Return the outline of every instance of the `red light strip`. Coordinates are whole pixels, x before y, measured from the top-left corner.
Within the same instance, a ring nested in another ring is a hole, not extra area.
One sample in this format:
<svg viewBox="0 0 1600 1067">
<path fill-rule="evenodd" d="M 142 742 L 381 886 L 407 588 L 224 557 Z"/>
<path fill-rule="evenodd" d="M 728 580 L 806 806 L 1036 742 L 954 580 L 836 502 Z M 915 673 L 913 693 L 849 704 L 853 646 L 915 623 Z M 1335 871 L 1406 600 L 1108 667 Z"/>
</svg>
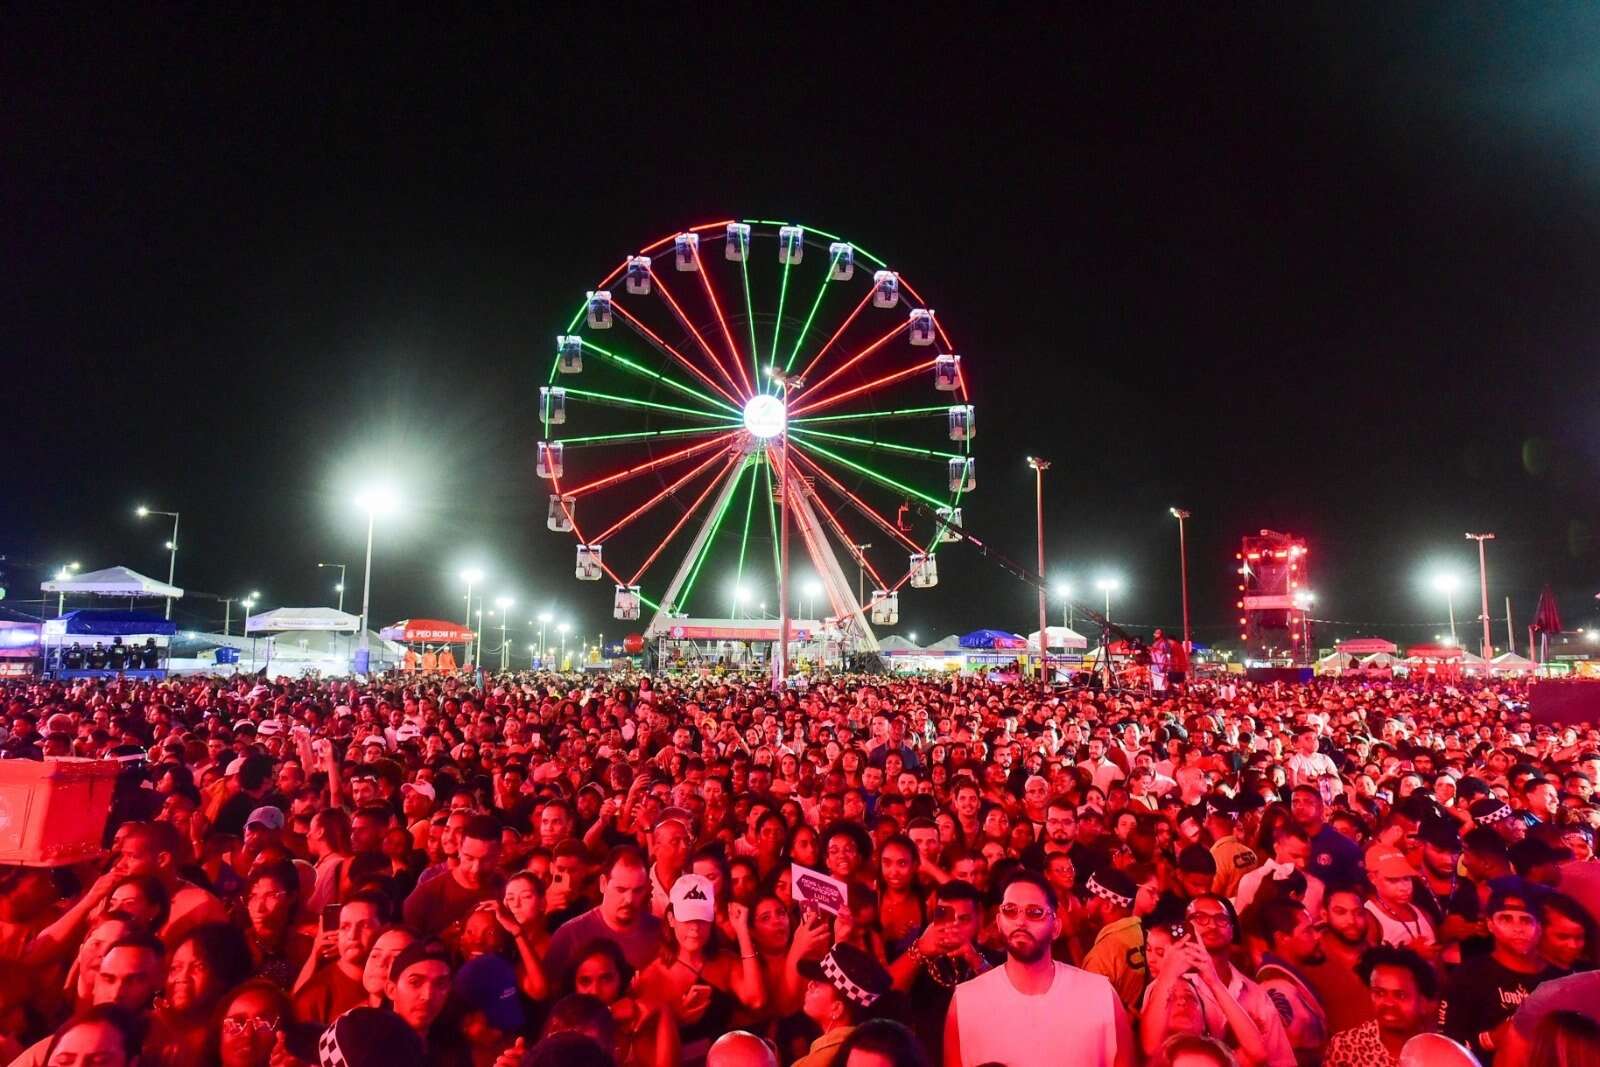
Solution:
<svg viewBox="0 0 1600 1067">
<path fill-rule="evenodd" d="M 900 324 L 858 352 L 842 365 L 814 384 L 807 384 L 803 394 L 813 394 L 861 360 L 908 328 L 910 320 L 903 320 Z"/>
<path fill-rule="evenodd" d="M 660 276 L 652 268 L 651 275 L 661 296 L 666 300 L 680 323 L 686 328 L 695 339 L 710 362 L 714 365 L 727 381 L 730 387 L 737 390 L 740 386 L 720 361 L 698 330 L 684 313 L 681 307 L 661 280 Z"/>
<path fill-rule="evenodd" d="M 674 242 L 678 233 L 686 231 L 677 231 L 667 235 L 642 249 L 637 255 L 648 255 L 668 244 Z M 689 228 L 688 232 L 698 232 L 723 228 L 737 220 L 729 219 L 716 222 L 697 225 Z"/>
<path fill-rule="evenodd" d="M 753 395 L 755 391 L 744 368 L 741 357 L 714 291 L 708 272 L 705 268 L 701 259 L 698 244 L 693 250 L 698 268 L 697 272 L 700 276 L 708 298 L 726 339 L 732 363 L 738 372 L 748 394 Z"/>
<path fill-rule="evenodd" d="M 660 458 L 646 462 L 567 491 L 566 495 L 579 496 L 661 467 L 683 458 L 724 444 L 731 440 L 738 431 L 727 431 L 708 441 L 687 447 Z"/>
<path fill-rule="evenodd" d="M 842 495 L 866 515 L 888 534 L 907 546 L 914 552 L 921 552 L 923 547 L 908 538 L 892 523 L 853 493 L 847 489 L 805 452 L 791 442 L 801 460 L 820 475 L 834 490 Z"/>
<path fill-rule="evenodd" d="M 717 461 L 721 457 L 714 454 L 616 522 L 596 538 L 603 544 L 638 517 L 687 483 Z"/>
<path fill-rule="evenodd" d="M 862 566 L 873 579 L 877 588 L 883 588 L 885 584 L 882 578 L 863 553 L 857 550 L 854 543 L 836 516 L 827 506 L 820 496 L 813 495 L 813 502 L 823 513 L 840 542 L 847 548 L 852 558 Z"/>
<path fill-rule="evenodd" d="M 583 534 L 571 510 L 562 499 L 564 495 L 560 487 L 559 478 L 552 478 L 550 481 L 562 511 L 571 525 L 580 545 L 592 543 Z M 619 577 L 602 558 L 600 565 L 604 573 L 617 585 L 624 584 Z"/>
<path fill-rule="evenodd" d="M 940 339 L 945 343 L 945 352 L 955 352 L 954 347 L 944 329 L 941 321 L 935 316 L 935 327 Z M 900 286 L 914 298 L 920 306 L 926 307 L 927 303 L 903 276 L 900 280 Z"/>
<path fill-rule="evenodd" d="M 857 387 L 815 401 L 790 412 L 788 418 L 793 419 L 824 407 L 831 406 L 847 398 L 877 389 L 912 375 L 932 368 L 937 361 L 931 359 L 926 362 L 903 369 Z"/>
<path fill-rule="evenodd" d="M 730 459 L 722 472 L 712 479 L 708 483 L 690 506 L 673 526 L 666 536 L 650 554 L 632 577 L 627 584 L 635 585 L 687 522 L 697 511 L 711 491 L 723 482 L 728 476 L 746 458 L 741 454 L 736 454 Z"/>
<path fill-rule="evenodd" d="M 618 303 L 613 302 L 613 309 L 635 328 L 645 335 L 661 350 L 669 354 L 706 385 L 720 394 L 736 407 L 742 407 L 741 402 L 707 374 L 695 363 L 667 343 Z M 716 364 L 721 371 L 721 364 Z"/>
<path fill-rule="evenodd" d="M 870 288 L 856 307 L 842 324 L 824 344 L 811 361 L 797 377 L 807 380 L 826 352 L 850 325 L 872 297 L 874 289 Z"/>
</svg>

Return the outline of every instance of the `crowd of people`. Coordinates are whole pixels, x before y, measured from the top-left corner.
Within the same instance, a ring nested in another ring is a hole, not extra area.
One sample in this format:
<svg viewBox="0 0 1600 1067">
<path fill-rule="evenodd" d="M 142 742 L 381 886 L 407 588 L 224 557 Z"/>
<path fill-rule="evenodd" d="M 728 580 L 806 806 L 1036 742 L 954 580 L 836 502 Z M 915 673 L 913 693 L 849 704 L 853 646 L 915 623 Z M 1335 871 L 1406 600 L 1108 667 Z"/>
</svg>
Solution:
<svg viewBox="0 0 1600 1067">
<path fill-rule="evenodd" d="M 962 677 L 827 676 L 776 694 L 759 678 L 614 672 L 590 677 L 541 673 L 338 679 L 181 678 L 0 681 L 0 756 L 9 759 L 113 758 L 122 761 L 100 863 L 0 869 L 0 1063 L 21 1067 L 537 1067 L 916 1067 L 1393 1065 L 1410 1039 L 1438 1031 L 1493 1066 L 1600 1064 L 1600 862 L 1600 730 L 1532 722 L 1519 683 L 1341 682 L 1260 685 L 1229 678 L 1149 693 L 1054 690 Z"/>
</svg>

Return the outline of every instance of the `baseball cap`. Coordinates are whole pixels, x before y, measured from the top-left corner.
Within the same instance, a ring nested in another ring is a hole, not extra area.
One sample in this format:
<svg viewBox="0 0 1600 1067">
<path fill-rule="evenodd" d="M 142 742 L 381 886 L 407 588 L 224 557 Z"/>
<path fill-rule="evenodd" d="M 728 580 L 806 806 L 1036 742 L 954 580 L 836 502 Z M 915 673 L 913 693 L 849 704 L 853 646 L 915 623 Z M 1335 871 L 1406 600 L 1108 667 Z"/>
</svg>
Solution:
<svg viewBox="0 0 1600 1067">
<path fill-rule="evenodd" d="M 1505 876 L 1489 881 L 1490 893 L 1485 914 L 1490 916 L 1507 911 L 1517 911 L 1536 914 L 1538 891 L 1532 884 L 1517 876 Z"/>
<path fill-rule="evenodd" d="M 518 985 L 515 970 L 504 958 L 491 953 L 476 957 L 465 964 L 455 976 L 453 987 L 455 993 L 470 1009 L 482 1012 L 490 1025 L 503 1032 L 518 1032 L 526 1025 L 526 1014 L 518 994 Z"/>
<path fill-rule="evenodd" d="M 1425 844 L 1444 850 L 1459 851 L 1461 847 L 1461 836 L 1454 822 L 1443 819 L 1425 821 L 1419 830 L 1418 837 Z"/>
<path fill-rule="evenodd" d="M 402 794 L 408 791 L 421 795 L 432 801 L 436 799 L 436 792 L 431 783 L 421 780 L 403 783 L 400 790 Z"/>
<path fill-rule="evenodd" d="M 403 742 L 416 739 L 421 735 L 421 729 L 416 724 L 408 722 L 400 726 L 396 731 L 396 741 Z"/>
<path fill-rule="evenodd" d="M 246 828 L 257 825 L 262 826 L 270 830 L 281 830 L 285 824 L 285 816 L 280 808 L 268 805 L 256 808 L 248 816 L 245 823 Z"/>
<path fill-rule="evenodd" d="M 321 1067 L 391 1067 L 396 1064 L 421 1063 L 427 1056 L 421 1037 L 398 1015 L 382 1008 L 359 1007 L 343 1013 L 323 1032 L 318 1041 L 318 1057 Z"/>
<path fill-rule="evenodd" d="M 691 873 L 682 875 L 674 882 L 669 895 L 669 901 L 675 917 L 681 921 L 715 921 L 714 888 L 709 880 L 703 876 Z"/>
<path fill-rule="evenodd" d="M 282 731 L 282 725 L 277 719 L 266 719 L 257 726 L 257 734 L 263 736 L 278 736 Z"/>
<path fill-rule="evenodd" d="M 388 979 L 397 982 L 407 969 L 419 963 L 427 961 L 438 961 L 450 966 L 451 958 L 449 950 L 439 941 L 417 941 L 403 949 L 391 964 Z"/>
<path fill-rule="evenodd" d="M 674 806 L 665 808 L 661 811 L 656 820 L 655 827 L 658 828 L 666 822 L 673 821 L 680 823 L 686 832 L 693 833 L 694 816 L 690 811 L 684 808 Z"/>
<path fill-rule="evenodd" d="M 831 984 L 844 998 L 863 1008 L 870 1007 L 891 989 L 892 977 L 874 958 L 849 943 L 837 943 L 819 961 L 801 960 L 798 965 L 799 972 L 806 977 Z"/>
<path fill-rule="evenodd" d="M 381 748 L 387 748 L 387 743 L 384 737 L 374 734 L 366 736 L 362 741 L 362 746 L 371 746 L 375 745 Z"/>
<path fill-rule="evenodd" d="M 1471 804 L 1469 811 L 1474 822 L 1480 825 L 1489 826 L 1513 815 L 1512 810 L 1505 802 L 1494 796 L 1488 796 L 1475 801 Z"/>
<path fill-rule="evenodd" d="M 1417 877 L 1418 873 L 1402 853 L 1396 852 L 1389 852 L 1377 857 L 1372 871 L 1376 876 L 1386 878 L 1400 878 Z"/>
<path fill-rule="evenodd" d="M 226 777 L 236 776 L 241 772 L 246 762 L 244 757 L 238 756 L 233 759 L 228 765 L 224 773 Z"/>
</svg>

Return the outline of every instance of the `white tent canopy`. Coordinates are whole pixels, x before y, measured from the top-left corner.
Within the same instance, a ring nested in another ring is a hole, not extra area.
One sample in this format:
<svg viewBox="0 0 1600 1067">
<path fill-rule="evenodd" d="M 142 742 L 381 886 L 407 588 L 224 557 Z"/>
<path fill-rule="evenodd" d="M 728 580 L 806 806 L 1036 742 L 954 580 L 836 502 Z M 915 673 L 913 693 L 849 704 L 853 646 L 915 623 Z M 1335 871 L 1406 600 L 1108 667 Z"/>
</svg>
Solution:
<svg viewBox="0 0 1600 1067">
<path fill-rule="evenodd" d="M 1087 638 L 1064 626 L 1046 626 L 1047 648 L 1072 649 L 1085 649 L 1088 645 Z M 1028 648 L 1036 650 L 1038 646 L 1039 631 L 1035 630 L 1027 635 Z"/>
<path fill-rule="evenodd" d="M 325 607 L 282 607 L 248 617 L 245 628 L 246 633 L 299 631 L 357 631 L 360 626 L 360 617 Z"/>
<path fill-rule="evenodd" d="M 1315 666 L 1319 672 L 1341 671 L 1352 669 L 1356 663 L 1356 657 L 1348 652 L 1336 651 L 1317 660 Z"/>
<path fill-rule="evenodd" d="M 960 651 L 960 636 L 956 634 L 950 634 L 924 647 L 930 651 Z"/>
<path fill-rule="evenodd" d="M 1361 659 L 1360 664 L 1365 669 L 1377 669 L 1392 668 L 1401 662 L 1395 655 L 1379 652 Z"/>
<path fill-rule="evenodd" d="M 182 588 L 148 577 L 121 565 L 47 581 L 41 584 L 42 592 L 69 595 L 90 595 L 121 598 L 181 598 L 184 594 Z"/>
<path fill-rule="evenodd" d="M 879 649 L 883 652 L 899 652 L 920 651 L 921 647 L 906 638 L 899 635 L 891 635 L 879 640 Z"/>
<path fill-rule="evenodd" d="M 1490 662 L 1491 670 L 1497 672 L 1530 672 L 1535 670 L 1537 665 L 1533 661 L 1514 652 L 1509 651 L 1493 658 Z"/>
</svg>

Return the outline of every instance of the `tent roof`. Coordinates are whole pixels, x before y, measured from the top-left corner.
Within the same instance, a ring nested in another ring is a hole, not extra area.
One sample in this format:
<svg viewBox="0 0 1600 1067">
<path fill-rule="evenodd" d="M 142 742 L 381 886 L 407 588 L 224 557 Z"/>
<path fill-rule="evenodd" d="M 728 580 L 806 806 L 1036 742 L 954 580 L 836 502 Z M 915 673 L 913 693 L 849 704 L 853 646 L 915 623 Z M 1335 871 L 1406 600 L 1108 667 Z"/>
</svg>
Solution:
<svg viewBox="0 0 1600 1067">
<path fill-rule="evenodd" d="M 476 636 L 473 631 L 459 624 L 444 620 L 419 618 L 401 620 L 391 626 L 383 628 L 380 632 L 386 639 L 403 642 L 462 644 L 471 642 Z"/>
<path fill-rule="evenodd" d="M 885 652 L 908 651 L 920 651 L 921 647 L 908 639 L 899 635 L 890 635 L 879 640 L 879 650 Z"/>
<path fill-rule="evenodd" d="M 248 617 L 245 628 L 246 632 L 279 632 L 304 630 L 355 631 L 360 628 L 360 617 L 329 608 L 322 607 L 282 607 Z"/>
<path fill-rule="evenodd" d="M 961 647 L 959 634 L 950 634 L 926 646 L 927 651 L 950 651 L 957 650 Z"/>
<path fill-rule="evenodd" d="M 1086 637 L 1064 626 L 1046 626 L 1047 648 L 1078 649 L 1087 648 L 1088 642 Z M 1035 630 L 1026 635 L 1029 648 L 1037 648 L 1039 631 Z"/>
<path fill-rule="evenodd" d="M 979 629 L 958 638 L 960 647 L 970 649 L 1010 649 L 1023 647 L 1023 639 L 1018 635 L 1005 631 L 990 629 Z"/>
<path fill-rule="evenodd" d="M 115 597 L 140 597 L 181 598 L 184 594 L 182 589 L 149 577 L 121 565 L 80 574 L 63 579 L 54 579 L 41 583 L 42 592 L 62 594 L 82 594 Z"/>
<path fill-rule="evenodd" d="M 77 610 L 64 615 L 66 635 L 124 636 L 131 635 L 171 635 L 176 633 L 176 624 L 163 618 L 159 613 L 115 610 Z"/>
<path fill-rule="evenodd" d="M 1382 638 L 1355 638 L 1336 643 L 1336 650 L 1343 652 L 1361 655 L 1375 653 L 1394 653 L 1398 651 L 1397 647 L 1394 643 Z"/>
</svg>

